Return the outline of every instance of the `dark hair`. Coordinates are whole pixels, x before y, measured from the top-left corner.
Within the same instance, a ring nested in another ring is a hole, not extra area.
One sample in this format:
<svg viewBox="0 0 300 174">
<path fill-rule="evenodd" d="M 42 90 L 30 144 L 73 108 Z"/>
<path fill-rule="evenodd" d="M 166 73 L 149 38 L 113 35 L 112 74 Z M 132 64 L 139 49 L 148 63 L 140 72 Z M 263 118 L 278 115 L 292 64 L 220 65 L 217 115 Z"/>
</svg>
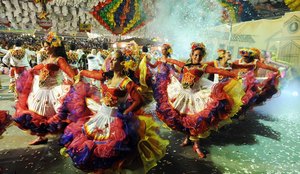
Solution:
<svg viewBox="0 0 300 174">
<path fill-rule="evenodd" d="M 65 48 L 63 42 L 61 42 L 61 46 L 57 47 L 53 47 L 53 56 L 58 57 L 63 57 L 63 58 L 67 59 L 67 56 Z"/>
<path fill-rule="evenodd" d="M 205 57 L 206 53 L 206 49 L 201 47 L 196 47 L 198 48 L 193 49 L 191 53 L 191 57 L 193 55 L 196 50 L 200 50 L 201 54 L 200 54 L 202 58 Z"/>
<path fill-rule="evenodd" d="M 102 44 L 102 48 L 105 50 L 108 50 L 108 42 L 107 44 L 106 42 Z"/>
<path fill-rule="evenodd" d="M 148 52 L 148 47 L 147 46 L 143 46 L 142 48 L 142 52 Z"/>
<path fill-rule="evenodd" d="M 13 47 L 14 43 L 12 41 L 8 41 L 7 47 L 9 48 L 7 49 L 11 49 Z"/>
<path fill-rule="evenodd" d="M 76 47 L 75 43 L 71 43 L 70 46 L 70 50 L 75 50 L 76 48 Z"/>
<path fill-rule="evenodd" d="M 17 39 L 15 43 L 15 44 L 17 47 L 21 47 L 23 43 L 20 39 Z"/>
<path fill-rule="evenodd" d="M 247 63 L 253 62 L 255 58 L 254 56 L 244 56 L 244 61 Z"/>
<path fill-rule="evenodd" d="M 125 56 L 121 50 L 117 50 L 114 52 L 118 54 L 118 55 L 117 59 L 121 62 L 125 60 Z"/>
</svg>

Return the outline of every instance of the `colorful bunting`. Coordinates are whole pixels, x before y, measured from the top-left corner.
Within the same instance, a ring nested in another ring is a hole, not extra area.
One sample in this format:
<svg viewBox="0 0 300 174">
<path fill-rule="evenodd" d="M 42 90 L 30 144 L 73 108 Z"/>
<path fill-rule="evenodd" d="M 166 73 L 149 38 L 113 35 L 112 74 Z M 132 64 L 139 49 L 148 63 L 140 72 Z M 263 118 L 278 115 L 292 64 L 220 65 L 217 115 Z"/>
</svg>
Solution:
<svg viewBox="0 0 300 174">
<path fill-rule="evenodd" d="M 144 10 L 142 0 L 108 0 L 105 2 L 101 2 L 96 6 L 94 8 L 92 12 L 91 13 L 101 25 L 102 25 L 108 30 L 112 32 L 113 34 L 118 35 L 125 35 L 128 33 L 138 29 L 146 24 L 147 21 L 149 20 L 147 15 Z"/>
</svg>

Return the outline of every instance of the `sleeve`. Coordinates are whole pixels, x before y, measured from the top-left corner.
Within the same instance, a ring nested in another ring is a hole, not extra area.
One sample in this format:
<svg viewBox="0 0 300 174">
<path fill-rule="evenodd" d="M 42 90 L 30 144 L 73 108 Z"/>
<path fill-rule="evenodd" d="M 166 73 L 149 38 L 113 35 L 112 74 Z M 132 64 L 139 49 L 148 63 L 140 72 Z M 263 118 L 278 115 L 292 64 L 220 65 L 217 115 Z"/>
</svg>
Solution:
<svg viewBox="0 0 300 174">
<path fill-rule="evenodd" d="M 59 58 L 57 64 L 58 62 L 58 65 L 62 71 L 64 71 L 69 77 L 73 78 L 75 76 L 75 72 L 73 70 L 69 65 L 64 58 Z"/>
<path fill-rule="evenodd" d="M 206 66 L 205 70 L 204 71 L 205 73 L 209 73 L 218 74 L 223 76 L 235 78 L 237 75 L 234 73 L 226 70 L 215 68 L 211 66 Z"/>
<path fill-rule="evenodd" d="M 41 70 L 44 66 L 44 64 L 39 64 L 35 66 L 34 66 L 31 71 L 32 73 L 37 74 L 38 74 L 39 70 Z"/>
<path fill-rule="evenodd" d="M 126 89 L 130 95 L 130 96 L 133 101 L 131 105 L 124 111 L 124 114 L 128 114 L 128 113 L 139 109 L 142 103 L 142 99 L 141 95 L 137 92 L 135 85 L 135 83 L 131 81 L 132 82 L 130 82 L 126 85 Z"/>
<path fill-rule="evenodd" d="M 174 64 L 181 68 L 184 67 L 185 63 L 174 59 L 169 59 L 168 57 L 167 62 L 173 64 Z"/>
<path fill-rule="evenodd" d="M 214 64 L 215 66 L 215 61 L 210 61 L 212 62 L 205 62 L 205 64 L 207 64 L 209 66 L 215 67 Z"/>
<path fill-rule="evenodd" d="M 271 66 L 270 66 L 258 61 L 257 64 L 256 62 L 257 67 L 269 70 L 276 72 L 280 71 L 276 68 Z"/>
<path fill-rule="evenodd" d="M 102 81 L 105 80 L 105 75 L 103 74 L 105 74 L 103 70 L 95 70 L 91 71 L 87 70 L 82 70 L 81 72 L 80 70 L 80 75 L 88 78 L 92 78 L 93 79 Z"/>
<path fill-rule="evenodd" d="M 5 65 L 10 66 L 10 61 L 9 63 L 11 56 L 11 54 L 9 50 L 4 57 L 3 56 L 2 61 Z"/>
</svg>

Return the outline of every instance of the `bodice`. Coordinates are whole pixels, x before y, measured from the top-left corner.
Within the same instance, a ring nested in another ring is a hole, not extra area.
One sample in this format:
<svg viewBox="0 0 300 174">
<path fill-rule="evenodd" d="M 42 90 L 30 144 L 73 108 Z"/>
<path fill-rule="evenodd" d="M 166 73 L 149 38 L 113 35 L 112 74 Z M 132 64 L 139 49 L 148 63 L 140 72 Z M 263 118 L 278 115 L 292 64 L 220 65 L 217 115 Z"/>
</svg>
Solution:
<svg viewBox="0 0 300 174">
<path fill-rule="evenodd" d="M 193 87 L 194 84 L 197 83 L 204 73 L 204 70 L 206 66 L 201 65 L 198 67 L 184 67 L 183 72 L 183 76 L 181 82 L 184 88 L 189 88 Z"/>
<path fill-rule="evenodd" d="M 44 63 L 44 65 L 42 69 L 40 70 L 39 77 L 39 86 L 42 87 L 49 87 L 56 86 L 62 83 L 63 79 L 62 73 L 59 66 L 58 67 L 57 62 L 53 63 L 53 62 L 51 63 Z"/>
<path fill-rule="evenodd" d="M 101 84 L 102 90 L 102 94 L 103 98 L 101 100 L 102 103 L 107 106 L 115 107 L 119 105 L 120 103 L 124 103 L 126 100 L 128 93 L 126 87 L 126 86 L 131 80 L 130 78 L 126 77 L 116 86 L 109 86 L 107 83 L 107 81 Z"/>
</svg>

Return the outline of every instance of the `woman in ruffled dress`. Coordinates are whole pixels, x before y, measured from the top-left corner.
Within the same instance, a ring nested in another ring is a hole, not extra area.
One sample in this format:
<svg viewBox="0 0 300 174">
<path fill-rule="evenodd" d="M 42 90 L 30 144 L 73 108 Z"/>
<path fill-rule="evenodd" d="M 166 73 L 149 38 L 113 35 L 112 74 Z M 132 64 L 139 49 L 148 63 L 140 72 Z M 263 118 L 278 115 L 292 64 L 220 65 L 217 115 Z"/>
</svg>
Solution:
<svg viewBox="0 0 300 174">
<path fill-rule="evenodd" d="M 140 161 L 144 168 L 145 173 L 157 164 L 155 163 L 164 156 L 168 141 L 162 139 L 157 134 L 159 126 L 155 123 L 151 115 L 145 115 L 142 109 L 143 101 L 142 97 L 136 89 L 135 83 L 128 77 L 124 71 L 124 64 L 125 58 L 120 50 L 118 50 L 112 54 L 110 61 L 110 67 L 113 73 L 107 72 L 100 70 L 95 71 L 82 70 L 79 75 L 93 79 L 100 80 L 102 96 L 101 101 L 99 98 L 86 96 L 87 107 L 94 112 L 93 114 L 67 126 L 60 142 L 65 146 L 65 151 L 72 159 L 76 167 L 86 171 L 103 172 L 110 169 L 116 171 L 132 166 L 132 161 L 136 162 Z"/>
<path fill-rule="evenodd" d="M 16 111 L 13 118 L 18 127 L 25 130 L 29 130 L 31 134 L 39 136 L 37 139 L 30 143 L 32 145 L 42 144 L 47 143 L 48 139 L 44 136 L 49 133 L 55 133 L 60 130 L 63 129 L 66 122 L 60 119 L 64 113 L 58 109 L 63 105 L 64 98 L 70 89 L 70 85 L 64 85 L 62 73 L 66 73 L 71 79 L 76 75 L 66 61 L 66 54 L 64 46 L 59 37 L 53 32 L 49 32 L 45 39 L 45 49 L 49 57 L 33 68 L 23 74 L 17 81 L 17 87 L 18 99 L 16 105 Z"/>
<path fill-rule="evenodd" d="M 260 60 L 260 51 L 256 48 L 252 48 L 248 49 L 241 49 L 239 53 L 243 57 L 233 62 L 231 66 L 233 71 L 237 73 L 242 77 L 244 89 L 246 94 L 244 96 L 242 100 L 244 105 L 242 110 L 245 110 L 251 106 L 254 106 L 254 104 L 260 104 L 267 99 L 271 97 L 278 91 L 277 88 L 279 83 L 280 73 L 278 69 L 271 66 L 267 65 Z M 268 76 L 264 78 L 258 78 L 257 75 L 259 69 L 263 69 L 272 71 L 266 75 Z"/>
<path fill-rule="evenodd" d="M 207 53 L 203 43 L 192 43 L 191 59 L 191 63 L 186 63 L 171 59 L 166 59 L 166 62 L 174 64 L 182 68 L 181 79 L 176 78 L 175 76 L 171 74 L 168 68 L 157 77 L 154 89 L 154 96 L 157 103 L 157 114 L 159 118 L 174 130 L 180 131 L 188 135 L 180 146 L 186 146 L 193 140 L 193 149 L 201 159 L 206 156 L 199 149 L 199 138 L 205 138 L 209 135 L 210 131 L 218 128 L 224 124 L 233 114 L 232 112 L 237 112 L 242 102 L 236 102 L 232 98 L 233 95 L 239 95 L 239 100 L 243 94 L 241 86 L 237 80 L 232 79 L 214 84 L 202 76 L 206 73 L 216 73 L 226 77 L 236 78 L 236 74 L 225 70 L 215 68 L 201 62 Z"/>
</svg>

